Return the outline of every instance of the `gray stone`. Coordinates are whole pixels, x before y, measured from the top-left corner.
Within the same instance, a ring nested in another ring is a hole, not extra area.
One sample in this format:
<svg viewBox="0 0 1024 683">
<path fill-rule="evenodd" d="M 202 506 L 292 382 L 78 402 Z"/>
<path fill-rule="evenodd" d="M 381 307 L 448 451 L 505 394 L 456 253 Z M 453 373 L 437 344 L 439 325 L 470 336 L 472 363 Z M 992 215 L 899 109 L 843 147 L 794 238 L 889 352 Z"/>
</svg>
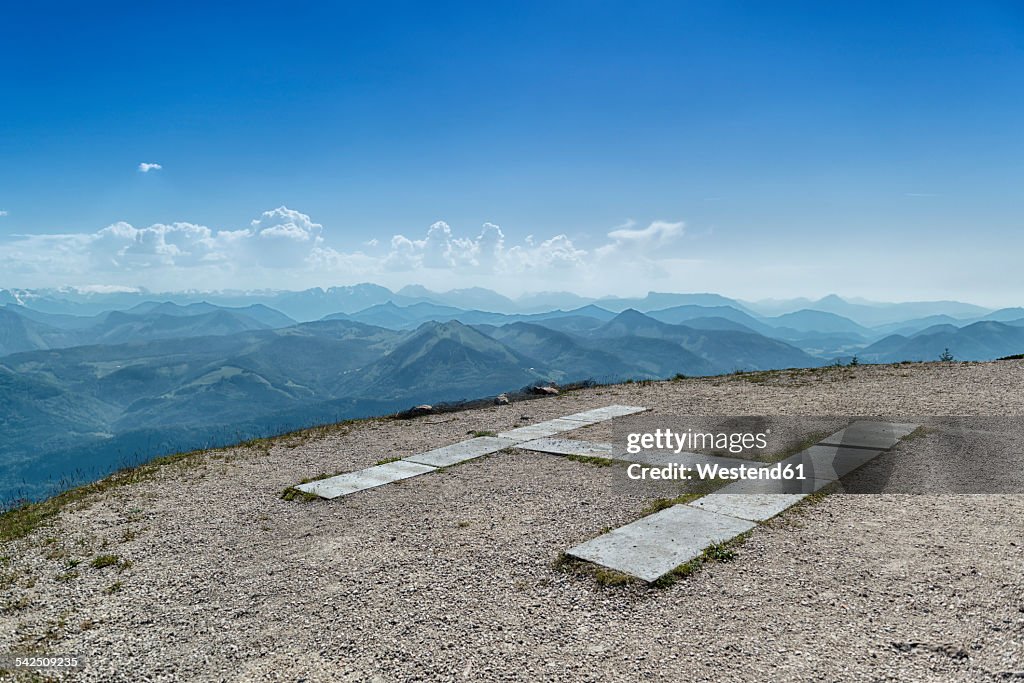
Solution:
<svg viewBox="0 0 1024 683">
<path fill-rule="evenodd" d="M 858 421 L 822 440 L 819 445 L 827 445 L 857 447 L 879 450 L 887 450 L 893 447 L 899 440 L 913 432 L 920 425 L 905 423 L 895 423 L 871 421 Z"/>
<path fill-rule="evenodd" d="M 496 452 L 516 444 L 517 442 L 511 439 L 485 436 L 464 441 L 405 458 L 404 461 L 437 467 L 449 466 Z"/>
<path fill-rule="evenodd" d="M 612 458 L 612 444 L 578 440 L 551 438 L 544 438 L 521 443 L 517 447 L 522 449 L 560 455 L 570 455 L 591 456 Z"/>
<path fill-rule="evenodd" d="M 341 475 L 296 486 L 299 490 L 325 498 L 331 499 L 434 471 L 436 468 L 421 464 L 400 460 Z"/>
<path fill-rule="evenodd" d="M 600 536 L 569 550 L 568 554 L 639 578 L 649 582 L 654 581 L 681 565 L 697 557 L 710 545 L 728 540 L 755 527 L 754 522 L 681 505 L 676 505 Z"/>
</svg>

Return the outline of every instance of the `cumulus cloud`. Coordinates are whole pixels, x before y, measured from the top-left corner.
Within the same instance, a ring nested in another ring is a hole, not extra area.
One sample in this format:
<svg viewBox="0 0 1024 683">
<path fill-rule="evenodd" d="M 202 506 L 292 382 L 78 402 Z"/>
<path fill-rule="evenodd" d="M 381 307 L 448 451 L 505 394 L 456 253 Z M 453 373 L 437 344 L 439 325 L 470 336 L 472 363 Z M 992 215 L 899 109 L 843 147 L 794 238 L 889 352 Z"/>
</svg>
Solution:
<svg viewBox="0 0 1024 683">
<path fill-rule="evenodd" d="M 236 240 L 245 245 L 251 258 L 261 265 L 276 268 L 288 268 L 303 264 L 310 256 L 313 250 L 321 247 L 323 226 L 312 221 L 309 216 L 298 211 L 282 206 L 263 213 L 260 218 L 252 221 L 248 233 L 234 236 Z"/>
<path fill-rule="evenodd" d="M 683 224 L 659 221 L 641 229 L 631 223 L 612 229 L 601 243 L 585 247 L 566 234 L 510 240 L 501 226 L 487 222 L 467 236 L 443 221 L 433 222 L 425 231 L 363 241 L 354 252 L 328 246 L 322 225 L 302 212 L 282 206 L 264 212 L 242 229 L 215 229 L 192 222 L 158 223 L 143 228 L 121 221 L 91 233 L 19 236 L 0 243 L 0 271 L 16 273 L 35 286 L 103 281 L 121 286 L 210 287 L 256 287 L 308 286 L 366 279 L 399 286 L 412 282 L 456 286 L 527 282 L 544 285 L 573 287 L 584 282 L 603 283 L 612 264 L 617 276 L 646 275 L 659 272 L 653 261 L 684 234 Z"/>
<path fill-rule="evenodd" d="M 134 270 L 161 267 L 189 267 L 218 261 L 226 258 L 223 248 L 231 236 L 230 232 L 215 233 L 208 227 L 189 223 L 157 224 L 144 228 L 137 228 L 125 222 L 117 222 L 91 235 L 85 236 L 86 250 L 95 268 L 102 270 Z"/>
<path fill-rule="evenodd" d="M 440 269 L 478 273 L 503 274 L 520 272 L 540 268 L 558 268 L 583 264 L 587 252 L 576 247 L 564 233 L 538 243 L 530 236 L 520 245 L 507 247 L 504 233 L 500 227 L 492 223 L 484 223 L 476 237 L 456 237 L 448 223 L 440 221 L 431 225 L 423 239 L 413 239 L 400 234 L 392 237 L 389 251 L 382 260 L 386 270 L 399 271 L 422 269 Z"/>
<path fill-rule="evenodd" d="M 143 173 L 148 173 L 151 171 L 162 170 L 162 165 L 158 163 L 153 163 L 143 162 L 138 165 L 138 170 Z"/>
</svg>

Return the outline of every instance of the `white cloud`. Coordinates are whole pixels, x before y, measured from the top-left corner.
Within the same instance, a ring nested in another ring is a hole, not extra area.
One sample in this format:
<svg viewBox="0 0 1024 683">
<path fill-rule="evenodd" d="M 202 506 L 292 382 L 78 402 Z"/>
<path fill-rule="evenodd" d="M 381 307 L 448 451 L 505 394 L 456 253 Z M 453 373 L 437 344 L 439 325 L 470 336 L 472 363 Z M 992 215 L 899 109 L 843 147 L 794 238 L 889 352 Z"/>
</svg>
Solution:
<svg viewBox="0 0 1024 683">
<path fill-rule="evenodd" d="M 4 217 L 9 215 L 7 210 L 0 210 L 0 217 Z"/>
<path fill-rule="evenodd" d="M 248 234 L 233 235 L 233 239 L 244 245 L 250 259 L 261 265 L 274 268 L 287 268 L 303 265 L 310 256 L 311 252 L 322 245 L 322 225 L 312 221 L 309 216 L 298 211 L 282 206 L 263 213 L 260 218 L 252 221 Z"/>
<path fill-rule="evenodd" d="M 117 222 L 86 238 L 86 249 L 93 266 L 100 270 L 133 270 L 163 267 L 188 267 L 216 261 L 223 257 L 219 250 L 225 233 L 214 234 L 209 227 L 189 223 L 157 224 L 144 228 L 136 228 L 125 222 Z"/>
<path fill-rule="evenodd" d="M 115 285 L 92 284 L 74 287 L 73 289 L 79 293 L 90 294 L 134 293 L 139 293 L 144 290 L 138 287 Z"/>
<path fill-rule="evenodd" d="M 665 248 L 683 236 L 686 225 L 682 222 L 653 221 L 647 228 L 636 228 L 634 222 L 630 222 L 611 231 L 607 235 L 611 243 L 600 249 L 607 253 L 617 251 L 621 252 L 629 250 L 647 253 Z"/>
<path fill-rule="evenodd" d="M 424 269 L 433 269 L 480 274 L 505 275 L 543 268 L 561 268 L 584 265 L 587 252 L 576 247 L 564 233 L 536 244 L 532 235 L 527 237 L 522 245 L 507 247 L 504 233 L 500 227 L 492 223 L 484 223 L 477 237 L 456 237 L 448 223 L 440 221 L 431 225 L 423 239 L 412 239 L 400 234 L 392 237 L 389 251 L 384 257 L 382 264 L 388 271 L 402 271 Z"/>
<path fill-rule="evenodd" d="M 418 236 L 411 233 L 364 241 L 355 252 L 328 246 L 323 226 L 304 213 L 282 206 L 262 213 L 245 228 L 221 230 L 190 222 L 160 223 L 141 228 L 121 221 L 91 233 L 16 236 L 0 243 L 0 271 L 15 275 L 20 286 L 80 285 L 101 282 L 114 286 L 145 286 L 151 288 L 204 288 L 301 287 L 367 280 L 400 287 L 411 282 L 447 287 L 519 285 L 534 287 L 578 289 L 584 285 L 605 286 L 611 273 L 618 281 L 637 281 L 662 271 L 652 262 L 683 233 L 683 223 L 656 222 L 643 229 L 628 224 L 609 231 L 605 244 L 586 248 L 566 234 L 510 240 L 500 225 L 486 223 L 466 237 L 444 221 L 436 221 Z"/>
<path fill-rule="evenodd" d="M 151 171 L 160 170 L 163 168 L 161 164 L 157 163 L 151 163 L 143 162 L 138 165 L 138 170 L 143 173 L 147 173 Z"/>
</svg>

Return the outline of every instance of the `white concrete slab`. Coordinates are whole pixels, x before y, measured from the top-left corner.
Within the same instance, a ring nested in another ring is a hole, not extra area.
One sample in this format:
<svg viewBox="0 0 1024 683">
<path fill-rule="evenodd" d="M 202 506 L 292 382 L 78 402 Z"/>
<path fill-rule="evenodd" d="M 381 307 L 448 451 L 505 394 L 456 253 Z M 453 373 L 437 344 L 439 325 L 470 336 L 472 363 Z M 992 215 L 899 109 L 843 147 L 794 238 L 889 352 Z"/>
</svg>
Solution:
<svg viewBox="0 0 1024 683">
<path fill-rule="evenodd" d="M 514 445 L 519 442 L 514 440 L 495 437 L 479 437 L 404 458 L 403 461 L 438 467 L 449 466 L 496 452 Z"/>
<path fill-rule="evenodd" d="M 862 466 L 880 455 L 884 451 L 861 448 L 852 448 L 822 445 L 818 444 L 798 453 L 784 460 L 785 464 L 803 464 L 805 475 L 816 479 L 831 480 L 837 480 Z"/>
<path fill-rule="evenodd" d="M 593 409 L 566 416 L 562 419 L 567 419 L 594 423 L 607 420 L 615 417 L 619 417 L 642 412 L 648 410 L 647 408 L 638 406 L 630 406 L 614 404 L 607 406 Z"/>
<path fill-rule="evenodd" d="M 681 505 L 677 505 L 609 532 L 569 550 L 567 554 L 652 582 L 681 565 L 697 557 L 710 545 L 728 540 L 757 526 L 754 522 Z"/>
<path fill-rule="evenodd" d="M 552 438 L 544 438 L 518 444 L 516 448 L 546 453 L 561 455 L 577 455 L 609 458 L 613 457 L 613 444 L 579 440 Z"/>
<path fill-rule="evenodd" d="M 434 471 L 435 467 L 400 460 L 341 475 L 296 486 L 299 490 L 325 498 L 331 499 Z"/>
<path fill-rule="evenodd" d="M 513 439 L 520 442 L 550 437 L 564 432 L 582 428 L 586 425 L 581 422 L 562 418 L 555 419 L 520 427 L 498 434 L 499 438 Z"/>
<path fill-rule="evenodd" d="M 809 495 L 804 493 L 743 493 L 725 494 L 713 493 L 687 504 L 692 507 L 713 512 L 756 522 L 764 521 L 780 513 Z"/>
<path fill-rule="evenodd" d="M 559 430 L 559 432 L 571 431 L 576 429 L 580 429 L 587 425 L 583 424 L 579 421 L 561 417 L 541 422 L 533 426 L 555 429 Z"/>
<path fill-rule="evenodd" d="M 579 414 L 564 416 L 557 419 L 575 422 L 577 426 L 576 428 L 580 428 L 597 424 L 604 421 L 609 418 L 605 418 L 594 416 L 585 416 L 581 413 Z"/>
<path fill-rule="evenodd" d="M 815 491 L 851 472 L 878 456 L 883 451 L 816 445 L 781 461 L 785 464 L 803 464 L 806 481 L 749 480 L 731 483 L 715 492 L 689 503 L 693 507 L 754 521 L 763 521 L 775 516 Z"/>
<path fill-rule="evenodd" d="M 532 425 L 513 429 L 503 432 L 499 432 L 498 436 L 501 438 L 510 439 L 518 443 L 551 437 L 560 433 L 559 431 L 545 428 L 539 428 Z"/>
<path fill-rule="evenodd" d="M 899 440 L 913 432 L 919 425 L 907 423 L 895 423 L 872 421 L 858 421 L 822 440 L 819 445 L 828 445 L 854 447 L 882 450 L 887 450 L 893 447 Z"/>
<path fill-rule="evenodd" d="M 692 507 L 759 522 L 775 516 L 813 492 L 857 469 L 881 454 L 880 450 L 819 445 L 811 447 L 782 461 L 783 464 L 803 464 L 806 481 L 749 480 L 731 483 L 715 492 L 689 503 Z M 917 426 L 905 425 L 899 431 L 908 434 Z"/>
<path fill-rule="evenodd" d="M 833 480 L 808 478 L 802 481 L 765 479 L 755 480 L 741 480 L 730 483 L 714 492 L 687 504 L 692 507 L 753 521 L 763 521 L 775 516 L 812 493 L 830 484 Z"/>
</svg>

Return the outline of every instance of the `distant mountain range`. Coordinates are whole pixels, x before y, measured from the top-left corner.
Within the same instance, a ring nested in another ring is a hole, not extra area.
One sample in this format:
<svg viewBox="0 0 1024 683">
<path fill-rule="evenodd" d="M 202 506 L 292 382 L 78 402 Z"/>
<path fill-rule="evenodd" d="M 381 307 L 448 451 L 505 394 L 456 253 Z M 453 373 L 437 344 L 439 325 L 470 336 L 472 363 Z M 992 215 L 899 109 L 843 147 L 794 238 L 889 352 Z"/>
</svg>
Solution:
<svg viewBox="0 0 1024 683">
<path fill-rule="evenodd" d="M 907 336 L 896 334 L 888 336 L 866 347 L 857 353 L 858 359 L 864 362 L 875 363 L 934 360 L 948 351 L 956 360 L 987 360 L 1015 354 L 1024 353 L 1024 319 L 1007 323 L 983 321 L 960 327 L 948 324 L 935 325 Z"/>
<path fill-rule="evenodd" d="M 231 334 L 243 331 L 284 327 L 295 324 L 294 320 L 274 310 L 260 304 L 239 308 L 225 308 L 199 303 L 182 306 L 167 302 L 163 303 L 147 302 L 123 311 L 110 311 L 93 316 L 76 316 L 41 312 L 17 305 L 8 305 L 0 308 L 0 356 L 25 351 L 92 345 Z"/>
<path fill-rule="evenodd" d="M 630 308 L 647 312 L 681 306 L 727 307 L 756 316 L 773 317 L 805 310 L 836 314 L 868 328 L 938 315 L 946 315 L 958 320 L 975 321 L 994 313 L 993 309 L 955 301 L 933 301 L 894 303 L 865 301 L 830 295 L 816 300 L 806 299 L 743 301 L 711 293 L 667 293 L 651 292 L 640 298 L 591 298 L 565 292 L 528 293 L 514 300 L 482 287 L 436 292 L 417 285 L 404 287 L 396 292 L 375 284 L 363 283 L 356 285 L 309 289 L 301 291 L 241 291 L 153 293 L 145 290 L 108 292 L 74 289 L 0 289 L 0 304 L 18 304 L 42 312 L 88 316 L 111 310 L 125 310 L 144 302 L 168 301 L 182 305 L 206 302 L 223 307 L 246 307 L 252 304 L 262 304 L 281 312 L 298 321 L 312 321 L 337 313 L 352 314 L 389 301 L 402 307 L 422 302 L 461 309 L 510 314 L 544 313 L 554 309 L 570 310 L 594 304 L 608 311 L 619 312 Z M 1016 308 L 1007 319 L 1024 318 L 1024 311 Z"/>
<path fill-rule="evenodd" d="M 167 300 L 146 299 L 139 293 L 96 294 L 52 291 L 0 290 L 0 492 L 0 502 L 17 494 L 40 495 L 46 479 L 97 476 L 131 460 L 184 449 L 203 447 L 320 423 L 390 412 L 414 405 L 487 396 L 537 383 L 661 378 L 843 363 L 934 360 L 947 351 L 959 360 L 985 360 L 1024 352 L 1024 308 L 990 310 L 959 303 L 885 304 L 851 303 L 832 296 L 796 309 L 739 302 L 713 294 L 650 294 L 643 298 L 590 300 L 565 293 L 545 293 L 513 300 L 483 289 L 438 293 L 411 286 L 396 293 L 373 284 L 292 292 L 181 294 Z"/>
</svg>

